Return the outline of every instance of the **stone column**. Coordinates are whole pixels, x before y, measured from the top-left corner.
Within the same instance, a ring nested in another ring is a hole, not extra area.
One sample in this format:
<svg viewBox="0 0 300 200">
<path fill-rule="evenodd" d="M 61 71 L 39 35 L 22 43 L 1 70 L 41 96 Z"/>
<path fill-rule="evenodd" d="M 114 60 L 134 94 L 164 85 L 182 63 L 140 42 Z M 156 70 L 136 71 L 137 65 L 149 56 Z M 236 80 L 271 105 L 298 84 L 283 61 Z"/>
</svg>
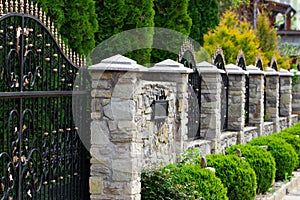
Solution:
<svg viewBox="0 0 300 200">
<path fill-rule="evenodd" d="M 269 67 L 268 67 L 265 72 L 266 88 L 266 103 L 265 101 L 266 109 L 265 107 L 266 111 L 265 121 L 272 121 L 273 123 L 273 129 L 276 133 L 280 131 L 279 120 L 279 73 L 273 69 Z"/>
<path fill-rule="evenodd" d="M 264 120 L 264 72 L 262 71 L 258 68 L 252 65 L 250 65 L 246 67 L 246 69 L 249 74 L 249 126 L 253 126 L 257 127 L 258 131 L 258 136 L 262 136 L 263 134 Z"/>
<path fill-rule="evenodd" d="M 141 157 L 141 151 L 142 143 L 136 141 L 137 130 L 136 123 L 134 119 L 136 108 L 133 95 L 135 90 L 139 88 L 141 72 L 146 70 L 144 67 L 140 66 L 134 61 L 121 55 L 118 55 L 102 60 L 101 63 L 94 65 L 89 68 L 92 78 L 92 89 L 91 93 L 92 99 L 92 111 L 91 115 L 92 119 L 91 126 L 91 147 L 90 151 L 92 156 L 91 161 L 90 191 L 91 195 L 91 199 L 122 199 L 126 200 L 136 199 L 140 199 L 140 188 L 141 190 L 140 176 L 141 170 L 139 164 Z"/>
<path fill-rule="evenodd" d="M 292 113 L 298 115 L 300 115 L 300 72 L 298 71 L 293 71 L 294 75 L 296 80 L 295 84 L 293 85 L 292 92 Z"/>
<path fill-rule="evenodd" d="M 228 74 L 229 81 L 228 106 L 228 130 L 237 131 L 242 131 L 244 127 L 245 123 L 244 117 L 245 115 L 245 109 L 244 111 L 245 103 L 245 75 L 247 72 L 243 70 L 239 67 L 235 65 L 231 64 L 229 64 L 225 66 L 227 70 Z"/>
<path fill-rule="evenodd" d="M 226 148 L 237 143 L 244 143 L 244 135 L 243 131 L 245 123 L 245 109 L 244 111 L 245 103 L 245 75 L 247 72 L 243 70 L 239 67 L 233 64 L 229 64 L 225 66 L 228 74 L 229 83 L 228 90 L 228 132 L 224 134 L 224 143 L 226 140 Z M 225 146 L 225 144 L 222 145 Z"/>
<path fill-rule="evenodd" d="M 193 70 L 185 67 L 180 63 L 168 59 L 156 64 L 151 68 L 149 68 L 149 72 L 144 74 L 143 79 L 147 85 L 152 88 L 159 87 L 163 88 L 168 91 L 167 98 L 169 106 L 168 107 L 168 118 L 162 121 L 158 120 L 154 120 L 150 123 L 152 127 L 150 130 L 146 130 L 151 148 L 149 150 L 149 154 L 144 158 L 150 163 L 158 165 L 161 164 L 165 164 L 176 159 L 184 149 L 189 148 L 185 142 L 188 140 L 187 130 L 188 116 L 187 117 L 188 109 L 188 74 L 194 71 Z M 151 167 L 145 164 L 145 168 Z"/>
<path fill-rule="evenodd" d="M 221 100 L 220 98 L 222 85 L 222 81 L 221 74 L 226 72 L 222 71 L 224 70 L 217 69 L 217 67 L 207 62 L 202 62 L 197 64 L 197 68 L 200 73 L 202 79 L 201 90 L 201 119 L 200 136 L 206 140 L 212 140 L 212 152 L 216 153 L 220 152 L 219 146 L 221 133 Z"/>
<path fill-rule="evenodd" d="M 280 69 L 279 73 L 280 79 L 280 90 L 279 109 L 279 115 L 282 117 L 287 117 L 287 126 L 290 127 L 292 123 L 291 121 L 292 107 L 292 78 L 293 74 L 288 71 L 284 69 Z"/>
</svg>

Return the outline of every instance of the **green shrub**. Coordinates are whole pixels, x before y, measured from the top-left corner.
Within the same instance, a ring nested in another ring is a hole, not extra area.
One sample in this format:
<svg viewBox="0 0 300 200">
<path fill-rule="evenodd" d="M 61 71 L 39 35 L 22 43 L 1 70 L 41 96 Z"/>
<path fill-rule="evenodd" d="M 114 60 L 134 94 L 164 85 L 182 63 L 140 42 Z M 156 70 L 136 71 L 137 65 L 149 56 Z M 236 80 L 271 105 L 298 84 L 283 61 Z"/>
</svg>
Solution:
<svg viewBox="0 0 300 200">
<path fill-rule="evenodd" d="M 278 137 L 285 140 L 285 141 L 291 145 L 292 145 L 292 146 L 296 152 L 298 156 L 298 166 L 297 164 L 296 168 L 299 167 L 300 161 L 300 140 L 299 136 L 294 135 L 290 133 L 284 131 L 282 132 L 273 134 L 272 136 L 274 137 Z"/>
<path fill-rule="evenodd" d="M 238 145 L 234 145 L 230 147 L 225 151 L 230 154 L 236 154 L 236 150 L 239 148 L 241 151 L 242 155 L 254 170 L 256 174 L 257 186 L 257 193 L 265 193 L 270 188 L 273 183 L 275 179 L 276 166 L 275 161 L 273 157 L 270 152 L 269 152 L 265 149 L 257 146 L 253 146 L 244 144 L 240 144 Z"/>
<path fill-rule="evenodd" d="M 298 161 L 298 158 L 296 153 L 293 147 L 284 140 L 280 138 L 269 136 L 265 136 L 257 138 L 256 138 L 251 141 L 250 144 L 258 146 L 263 145 L 267 145 L 268 147 L 268 151 L 270 151 L 275 160 L 276 164 L 276 172 L 275 179 L 278 180 L 282 180 L 286 179 L 287 176 L 291 176 L 293 171 L 297 165 Z"/>
<path fill-rule="evenodd" d="M 282 132 L 287 132 L 291 134 L 300 136 L 300 123 L 298 123 L 289 128 L 283 130 L 285 131 Z"/>
<path fill-rule="evenodd" d="M 206 157 L 208 166 L 215 168 L 216 172 L 216 176 L 220 178 L 223 183 L 227 188 L 228 192 L 228 198 L 232 200 L 237 200 L 254 199 L 256 192 L 257 185 L 256 180 L 255 172 L 248 163 L 235 155 L 229 155 L 216 154 L 212 155 L 209 155 Z"/>
<path fill-rule="evenodd" d="M 228 200 L 228 197 L 226 195 L 227 191 L 220 179 L 216 177 L 214 173 L 207 169 L 203 169 L 199 166 L 191 165 L 176 165 L 172 164 L 165 167 L 160 170 L 152 170 L 142 173 L 142 190 L 141 195 L 142 199 L 174 199 L 178 200 L 195 199 L 209 199 L 224 200 Z"/>
</svg>

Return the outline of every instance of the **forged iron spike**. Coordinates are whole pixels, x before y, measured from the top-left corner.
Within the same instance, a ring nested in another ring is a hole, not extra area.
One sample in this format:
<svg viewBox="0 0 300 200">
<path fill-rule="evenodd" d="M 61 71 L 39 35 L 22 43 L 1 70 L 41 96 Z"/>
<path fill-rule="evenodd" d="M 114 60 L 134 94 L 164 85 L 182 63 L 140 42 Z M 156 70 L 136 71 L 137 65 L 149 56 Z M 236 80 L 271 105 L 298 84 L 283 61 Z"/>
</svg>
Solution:
<svg viewBox="0 0 300 200">
<path fill-rule="evenodd" d="M 8 0 L 6 0 L 5 3 L 5 14 L 9 13 L 8 12 Z"/>
<path fill-rule="evenodd" d="M 19 12 L 18 7 L 18 0 L 15 0 L 15 7 L 14 8 L 16 9 L 14 9 L 17 14 Z"/>
<path fill-rule="evenodd" d="M 53 34 L 51 26 L 51 22 L 50 17 L 48 17 L 47 22 L 47 26 L 51 33 Z"/>
<path fill-rule="evenodd" d="M 47 17 L 45 12 L 43 12 L 43 22 L 46 27 L 47 25 Z M 48 28 L 49 28 L 49 27 L 48 26 Z"/>
<path fill-rule="evenodd" d="M 39 18 L 42 23 L 43 20 L 43 11 L 41 7 L 39 10 Z M 35 7 L 37 11 L 38 8 L 37 3 Z"/>
<path fill-rule="evenodd" d="M 54 22 L 52 22 L 51 25 L 51 31 L 57 41 L 57 38 L 55 36 L 55 29 Z"/>
<path fill-rule="evenodd" d="M 10 0 L 10 13 L 13 13 L 13 0 Z"/>
<path fill-rule="evenodd" d="M 83 67 L 83 56 L 80 56 L 80 66 Z"/>
<path fill-rule="evenodd" d="M 28 10 L 30 10 L 29 5 L 30 7 L 28 0 L 26 0 L 25 11 L 26 14 L 29 14 L 30 11 Z"/>
<path fill-rule="evenodd" d="M 77 59 L 76 57 L 77 61 L 77 66 L 80 66 L 80 58 L 78 54 L 76 55 Z"/>
<path fill-rule="evenodd" d="M 30 14 L 35 16 L 37 19 L 39 16 L 39 12 L 37 4 L 35 4 L 35 7 L 32 1 L 31 3 L 31 7 L 30 5 L 31 9 L 30 7 L 31 11 L 30 10 L 31 13 Z"/>
<path fill-rule="evenodd" d="M 62 43 L 60 35 L 58 35 L 58 32 L 56 28 L 55 32 L 55 36 L 57 39 L 58 45 L 59 43 L 60 48 L 62 48 Z"/>
<path fill-rule="evenodd" d="M 24 13 L 24 1 L 22 0 L 20 0 L 20 13 Z"/>
<path fill-rule="evenodd" d="M 72 62 L 74 63 L 73 60 L 73 53 L 71 48 L 69 52 L 69 57 Z"/>
</svg>

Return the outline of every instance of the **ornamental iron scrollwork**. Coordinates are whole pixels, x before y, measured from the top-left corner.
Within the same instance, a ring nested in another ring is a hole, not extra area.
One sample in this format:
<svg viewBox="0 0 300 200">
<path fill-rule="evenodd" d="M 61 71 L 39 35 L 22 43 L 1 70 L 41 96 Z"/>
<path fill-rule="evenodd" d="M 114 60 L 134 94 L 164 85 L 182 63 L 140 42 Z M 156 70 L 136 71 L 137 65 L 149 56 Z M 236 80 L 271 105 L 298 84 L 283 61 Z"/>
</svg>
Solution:
<svg viewBox="0 0 300 200">
<path fill-rule="evenodd" d="M 222 70 L 226 72 L 221 74 L 222 78 L 221 98 L 221 129 L 224 131 L 228 129 L 228 93 L 229 81 L 227 72 L 225 68 L 225 60 L 223 52 L 221 48 L 222 47 L 217 47 L 214 53 L 213 59 L 212 60 L 212 64 L 214 64 L 217 68 Z"/>
<path fill-rule="evenodd" d="M 192 43 L 188 40 L 182 45 L 181 50 L 178 56 L 178 61 L 188 68 L 193 69 L 193 72 L 189 74 L 188 81 L 188 94 L 189 92 L 188 99 L 188 122 L 187 126 L 188 130 L 188 139 L 193 140 L 199 139 L 200 137 L 200 129 L 201 123 L 200 119 L 201 109 L 201 85 L 202 79 L 196 67 L 196 61 L 194 49 Z"/>
<path fill-rule="evenodd" d="M 249 82 L 250 82 L 249 78 L 249 74 L 246 74 L 245 77 L 245 106 L 244 111 L 245 109 L 245 114 L 244 118 L 245 126 L 248 126 L 249 124 L 249 103 L 250 93 Z M 245 72 L 246 70 L 246 60 L 244 54 L 242 50 L 240 50 L 237 57 L 236 65 L 243 69 Z"/>
<path fill-rule="evenodd" d="M 0 0 L 0 107 L 1 111 L 0 118 L 0 199 L 16 200 L 27 199 L 89 199 L 88 188 L 89 165 L 88 154 L 80 140 L 77 127 L 74 122 L 72 104 L 73 88 L 84 88 L 80 85 L 76 85 L 75 79 L 78 75 L 80 67 L 84 66 L 85 60 L 74 52 L 66 47 L 54 26 L 42 10 L 27 1 L 7 1 L 3 4 Z M 88 96 L 86 91 L 81 91 L 82 96 Z M 84 104 L 81 109 L 87 109 Z"/>
</svg>

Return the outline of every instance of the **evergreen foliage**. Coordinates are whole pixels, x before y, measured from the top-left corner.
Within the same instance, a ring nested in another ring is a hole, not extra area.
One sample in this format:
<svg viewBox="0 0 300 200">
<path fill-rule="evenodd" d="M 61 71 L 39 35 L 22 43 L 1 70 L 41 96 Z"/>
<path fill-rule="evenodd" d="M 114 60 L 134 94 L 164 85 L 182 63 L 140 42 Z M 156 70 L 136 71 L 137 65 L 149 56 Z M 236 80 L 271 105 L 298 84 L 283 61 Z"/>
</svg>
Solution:
<svg viewBox="0 0 300 200">
<path fill-rule="evenodd" d="M 192 164 L 182 165 L 177 165 L 171 164 L 161 169 L 155 170 L 147 170 L 142 173 L 141 183 L 142 181 L 141 198 L 144 199 L 151 199 L 155 200 L 162 199 L 170 200 L 173 199 L 180 200 L 211 199 L 228 200 L 228 197 L 226 195 L 227 191 L 220 179 L 216 177 L 214 173 L 208 169 L 203 169 L 198 166 Z"/>
<path fill-rule="evenodd" d="M 255 63 L 256 56 L 259 52 L 259 42 L 251 25 L 247 22 L 239 22 L 237 15 L 233 12 L 227 11 L 221 18 L 220 23 L 214 30 L 210 30 L 207 34 L 204 35 L 204 47 L 211 56 L 214 52 L 217 46 L 221 46 L 224 53 L 226 63 L 233 63 L 235 64 L 239 49 L 242 49 L 244 53 L 247 63 Z"/>
<path fill-rule="evenodd" d="M 180 32 L 184 35 L 188 36 L 190 34 L 190 30 L 192 25 L 192 20 L 188 14 L 188 0 L 154 0 L 154 4 L 155 14 L 154 21 L 155 27 L 160 27 L 169 29 Z M 172 39 L 157 37 L 155 37 L 154 42 L 163 43 L 159 46 L 169 47 L 170 46 L 177 47 L 178 51 L 175 53 L 173 53 L 158 49 L 152 49 L 151 63 L 156 63 L 166 59 L 172 59 L 176 61 L 178 60 L 177 56 L 177 52 L 179 52 L 180 48 L 184 42 L 183 38 L 176 39 L 172 38 Z M 155 41 L 155 39 L 159 39 L 159 41 Z"/>
<path fill-rule="evenodd" d="M 298 165 L 296 166 L 296 170 L 299 166 L 300 162 L 300 138 L 297 136 L 284 131 L 284 129 L 282 132 L 273 134 L 272 136 L 274 137 L 278 137 L 285 140 L 285 141 L 291 145 L 292 145 L 292 146 L 296 152 L 298 156 Z"/>
<path fill-rule="evenodd" d="M 276 164 L 276 172 L 275 179 L 278 180 L 284 180 L 288 177 L 292 176 L 292 173 L 295 168 L 298 164 L 298 157 L 293 147 L 284 140 L 280 138 L 269 136 L 264 136 L 262 137 L 256 138 L 251 141 L 250 144 L 253 145 L 259 146 L 263 145 L 267 145 L 268 147 L 268 151 L 270 151 L 275 160 Z"/>
<path fill-rule="evenodd" d="M 248 145 L 244 144 L 237 144 L 239 145 L 234 145 L 230 147 L 226 150 L 227 153 L 232 154 L 236 154 L 237 149 L 240 149 L 242 155 L 254 170 L 256 175 L 257 185 L 257 193 L 264 193 L 268 191 L 268 190 L 272 185 L 275 179 L 276 166 L 275 161 L 273 157 L 270 152 L 269 152 L 265 149 L 261 147 Z"/>
<path fill-rule="evenodd" d="M 215 168 L 217 177 L 220 178 L 223 183 L 228 190 L 227 196 L 231 200 L 240 200 L 251 199 L 253 200 L 256 194 L 256 190 L 257 186 L 255 172 L 248 163 L 235 155 L 214 154 L 206 156 L 207 162 L 207 166 Z"/>
<path fill-rule="evenodd" d="M 87 55 L 95 46 L 94 34 L 98 29 L 96 16 L 95 9 L 95 5 L 93 0 L 72 0 L 74 1 L 66 0 L 31 0 L 35 3 L 38 3 L 51 19 L 55 24 L 58 30 L 59 34 L 61 34 L 64 41 L 66 41 L 71 49 L 82 55 L 83 54 Z"/>
<path fill-rule="evenodd" d="M 152 46 L 154 30 L 152 29 L 148 29 L 144 31 L 135 30 L 138 28 L 147 27 L 154 27 L 154 17 L 153 0 L 119 0 L 115 1 L 111 0 L 99 0 L 95 2 L 98 15 L 98 19 L 99 29 L 95 36 L 96 38 L 97 45 L 101 43 L 101 49 L 99 49 L 97 53 L 102 53 L 99 51 L 105 51 L 105 58 L 119 53 L 135 60 L 141 64 L 150 63 L 151 49 L 141 49 L 142 46 L 146 46 L 150 47 Z M 102 42 L 108 39 L 110 37 L 110 43 L 106 46 Z M 123 33 L 122 38 L 112 37 L 122 32 Z M 130 30 L 130 32 L 123 32 Z"/>
<path fill-rule="evenodd" d="M 129 12 L 125 20 L 124 28 L 128 29 L 132 29 L 146 27 L 154 27 L 154 14 L 155 14 L 153 6 L 153 0 L 126 0 L 126 3 L 129 9 Z M 151 48 L 143 49 L 138 49 L 137 51 L 135 47 L 139 47 L 140 44 L 151 47 L 153 42 L 154 29 L 147 29 L 147 31 L 143 31 L 142 33 L 138 34 L 131 40 L 131 44 L 133 49 L 133 51 L 126 54 L 126 56 L 135 60 L 139 63 L 142 64 L 150 63 L 151 53 Z"/>
<path fill-rule="evenodd" d="M 217 0 L 201 0 L 203 1 L 195 0 L 191 0 L 189 1 L 188 12 L 189 15 L 192 19 L 192 25 L 190 33 L 190 37 L 196 41 L 202 46 L 204 42 L 203 39 L 203 34 L 207 33 L 211 28 L 215 28 L 219 23 L 219 18 L 218 14 L 219 4 Z M 196 46 L 196 50 L 200 49 Z"/>
</svg>

